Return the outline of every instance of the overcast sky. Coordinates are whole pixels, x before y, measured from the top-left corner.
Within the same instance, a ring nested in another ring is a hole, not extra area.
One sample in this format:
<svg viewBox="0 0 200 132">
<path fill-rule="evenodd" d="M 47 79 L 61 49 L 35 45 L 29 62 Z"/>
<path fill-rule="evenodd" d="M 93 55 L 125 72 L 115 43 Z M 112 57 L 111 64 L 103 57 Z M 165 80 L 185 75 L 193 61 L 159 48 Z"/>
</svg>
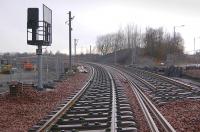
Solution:
<svg viewBox="0 0 200 132">
<path fill-rule="evenodd" d="M 136 24 L 143 29 L 147 26 L 156 28 L 162 26 L 166 30 L 172 33 L 174 26 L 185 25 L 184 27 L 177 27 L 176 31 L 181 33 L 185 42 L 185 52 L 192 51 L 194 48 L 193 40 L 196 36 L 196 49 L 200 49 L 200 28 L 200 0 L 0 0 L 0 47 L 0 52 L 35 52 L 36 47 L 34 46 L 27 45 L 26 40 L 27 8 L 34 7 L 40 8 L 40 13 L 42 13 L 42 4 L 44 4 L 53 10 L 53 41 L 52 46 L 46 49 L 51 50 L 54 52 L 58 51 L 68 53 L 68 28 L 65 22 L 68 18 L 67 12 L 70 11 L 75 18 L 72 23 L 73 30 L 72 33 L 72 39 L 77 38 L 79 39 L 77 48 L 79 53 L 84 51 L 85 53 L 87 48 L 89 51 L 89 45 L 95 46 L 96 36 L 108 33 L 116 32 L 120 27 L 124 27 L 128 24 Z"/>
</svg>

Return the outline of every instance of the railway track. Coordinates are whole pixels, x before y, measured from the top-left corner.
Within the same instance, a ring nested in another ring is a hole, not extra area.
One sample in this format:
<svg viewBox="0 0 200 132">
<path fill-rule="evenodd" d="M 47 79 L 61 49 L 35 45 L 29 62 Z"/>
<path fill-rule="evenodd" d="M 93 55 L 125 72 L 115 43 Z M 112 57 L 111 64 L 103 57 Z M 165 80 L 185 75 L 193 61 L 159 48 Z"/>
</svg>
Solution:
<svg viewBox="0 0 200 132">
<path fill-rule="evenodd" d="M 137 69 L 136 68 L 132 69 L 129 68 L 125 70 L 123 68 L 123 71 L 130 74 L 137 82 L 141 87 L 141 89 L 147 93 L 155 103 L 160 104 L 162 104 L 171 101 L 186 99 L 192 99 L 199 100 L 200 98 L 200 89 L 194 88 L 190 85 L 184 83 L 170 78 L 164 77 L 164 76 L 149 72 Z"/>
<path fill-rule="evenodd" d="M 147 122 L 149 126 L 149 130 L 153 132 L 156 132 L 163 131 L 163 130 L 167 132 L 175 132 L 175 130 L 170 124 L 159 111 L 152 102 L 143 92 L 141 89 L 140 85 L 138 85 L 137 81 L 132 77 L 130 73 L 126 72 L 124 72 L 121 70 L 115 69 L 117 68 L 109 67 L 107 65 L 107 67 L 112 73 L 114 75 L 128 82 L 135 95 L 142 110 Z"/>
<path fill-rule="evenodd" d="M 130 109 L 126 97 L 123 92 L 123 88 L 117 83 L 113 80 L 112 75 L 103 68 L 99 66 L 93 64 L 92 66 L 94 67 L 91 77 L 87 84 L 71 99 L 62 104 L 58 108 L 58 110 L 54 111 L 49 115 L 48 114 L 48 119 L 44 119 L 39 123 L 31 128 L 29 131 L 48 131 L 52 132 L 57 131 L 70 131 L 74 132 L 78 131 L 87 132 L 113 132 L 117 131 L 122 132 L 132 132 L 137 131 L 136 124 L 134 120 L 133 114 Z"/>
<path fill-rule="evenodd" d="M 198 91 L 196 91 L 191 87 L 176 81 L 177 82 L 171 82 L 174 80 L 165 80 L 166 78 L 162 78 L 162 76 L 155 75 L 135 69 L 132 71 L 123 69 L 119 69 L 103 65 L 90 64 L 93 68 L 91 77 L 87 84 L 76 94 L 72 98 L 67 100 L 64 104 L 61 104 L 58 110 L 52 112 L 49 116 L 50 118 L 42 120 L 43 123 L 35 125 L 35 127 L 31 128 L 30 131 L 64 131 L 62 132 L 68 131 L 75 132 L 79 131 L 84 132 L 128 132 L 137 131 L 137 123 L 134 114 L 131 109 L 128 101 L 126 96 L 124 92 L 124 88 L 119 80 L 121 79 L 128 82 L 138 101 L 147 123 L 150 131 L 155 132 L 163 131 L 170 132 L 175 132 L 175 130 L 165 118 L 159 111 L 154 104 L 155 103 L 159 104 L 165 102 L 172 100 L 166 100 L 167 96 L 173 97 L 174 100 L 179 99 L 191 97 L 189 92 L 196 93 L 198 96 Z M 151 100 L 145 95 L 149 93 Z M 174 96 L 175 95 L 181 95 L 180 97 Z M 172 93 L 177 92 L 176 94 Z"/>
</svg>

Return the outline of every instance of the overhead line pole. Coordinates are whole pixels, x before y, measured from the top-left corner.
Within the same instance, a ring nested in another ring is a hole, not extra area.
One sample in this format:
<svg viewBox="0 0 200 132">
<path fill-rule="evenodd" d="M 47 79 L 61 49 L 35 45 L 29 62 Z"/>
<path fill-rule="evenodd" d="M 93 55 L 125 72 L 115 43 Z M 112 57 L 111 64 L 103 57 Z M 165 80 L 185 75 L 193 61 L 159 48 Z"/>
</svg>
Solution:
<svg viewBox="0 0 200 132">
<path fill-rule="evenodd" d="M 69 68 L 70 72 L 72 69 L 72 65 L 71 52 L 71 29 L 72 31 L 71 24 L 71 18 L 72 20 L 71 15 L 71 11 L 69 11 Z"/>
<path fill-rule="evenodd" d="M 72 60 L 71 47 L 71 30 L 72 32 L 71 22 L 74 17 L 71 17 L 71 11 L 69 11 L 68 15 L 69 13 L 69 25 L 68 23 L 69 27 L 69 71 L 72 71 Z"/>
</svg>

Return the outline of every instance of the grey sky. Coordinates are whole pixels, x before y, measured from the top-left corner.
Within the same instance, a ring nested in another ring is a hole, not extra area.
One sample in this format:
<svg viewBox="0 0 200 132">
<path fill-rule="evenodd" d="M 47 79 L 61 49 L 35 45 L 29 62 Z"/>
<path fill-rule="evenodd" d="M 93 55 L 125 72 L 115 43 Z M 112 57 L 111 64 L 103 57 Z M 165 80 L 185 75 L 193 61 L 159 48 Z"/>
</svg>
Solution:
<svg viewBox="0 0 200 132">
<path fill-rule="evenodd" d="M 0 0 L 0 19 L 1 17 L 0 26 L 0 52 L 35 52 L 36 47 L 27 45 L 26 42 L 26 26 L 27 8 L 32 7 L 37 7 L 42 8 L 43 3 L 53 10 L 53 42 L 51 47 L 48 47 L 48 50 L 52 50 L 54 52 L 58 50 L 64 52 L 68 52 L 68 28 L 65 22 L 68 18 L 67 13 L 70 9 L 75 17 L 72 23 L 73 28 L 72 37 L 79 39 L 78 44 L 78 52 L 86 52 L 87 47 L 89 50 L 89 45 L 95 45 L 96 36 L 117 31 L 120 27 L 124 27 L 128 24 L 136 24 L 142 28 L 147 26 L 156 27 L 163 26 L 166 31 L 173 32 L 173 26 L 185 25 L 185 27 L 180 28 L 176 28 L 176 31 L 181 33 L 185 41 L 186 52 L 193 50 L 193 38 L 200 36 L 200 7 L 200 0 Z M 196 39 L 196 48 L 200 49 L 200 39 Z"/>
</svg>

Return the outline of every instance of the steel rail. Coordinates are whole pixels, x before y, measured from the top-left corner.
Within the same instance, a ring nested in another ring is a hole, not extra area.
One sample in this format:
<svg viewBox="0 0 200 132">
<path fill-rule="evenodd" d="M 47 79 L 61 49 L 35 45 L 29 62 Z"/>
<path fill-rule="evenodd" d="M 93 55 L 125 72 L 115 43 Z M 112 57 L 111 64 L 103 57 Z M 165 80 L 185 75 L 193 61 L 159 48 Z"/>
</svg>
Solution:
<svg viewBox="0 0 200 132">
<path fill-rule="evenodd" d="M 159 111 L 155 106 L 147 97 L 140 89 L 139 87 L 133 80 L 132 74 L 129 73 L 124 71 L 123 72 L 117 69 L 117 68 L 112 67 L 108 66 L 111 68 L 115 70 L 119 73 L 121 74 L 121 76 L 127 80 L 136 96 L 138 101 L 140 105 L 140 106 L 144 104 L 142 103 L 145 103 L 151 112 L 152 112 L 157 119 L 160 124 L 161 124 L 166 132 L 175 132 L 175 130 L 170 124 Z M 159 130 L 153 125 L 155 124 L 154 121 L 152 122 L 153 121 L 149 118 L 148 120 L 148 116 L 150 113 L 149 114 L 148 109 L 146 110 L 143 110 L 144 109 L 145 109 L 143 106 L 143 108 L 141 107 L 143 111 L 144 114 L 147 120 L 149 126 L 152 132 L 155 132 Z"/>
<path fill-rule="evenodd" d="M 155 123 L 149 111 L 142 98 L 140 94 L 137 90 L 137 88 L 136 90 L 131 82 L 130 84 L 130 79 L 120 71 L 120 73 L 121 77 L 126 79 L 129 83 L 134 93 L 135 94 L 139 104 L 146 119 L 147 123 L 148 124 L 151 131 L 152 132 L 159 132 L 158 128 Z"/>
<path fill-rule="evenodd" d="M 148 107 L 150 110 L 154 115 L 162 126 L 166 132 L 176 132 L 175 130 L 171 125 L 164 117 L 155 106 L 147 97 L 142 91 L 136 83 L 131 80 L 133 79 L 130 79 L 130 75 L 127 79 L 129 79 L 129 82 L 132 84 L 133 88 L 132 86 L 133 91 L 134 89 L 138 89 L 137 90 L 142 98 L 142 99 Z"/>
<path fill-rule="evenodd" d="M 43 125 L 36 131 L 41 132 L 45 132 L 49 130 L 52 126 L 52 125 L 56 123 L 61 116 L 74 104 L 84 92 L 87 88 L 89 85 L 91 81 L 94 77 L 94 69 L 92 66 L 91 69 L 92 70 L 89 80 L 87 82 L 76 95 L 63 106 L 58 112 L 54 115 Z"/>
<path fill-rule="evenodd" d="M 154 73 L 151 72 L 138 69 L 135 70 L 139 70 L 145 73 L 150 74 L 154 76 L 159 78 L 160 79 L 167 81 L 175 85 L 178 85 L 188 89 L 192 89 L 194 87 L 190 85 L 180 81 L 167 77 Z"/>
<path fill-rule="evenodd" d="M 111 81 L 112 89 L 112 110 L 111 125 L 111 132 L 116 132 L 117 130 L 117 110 L 116 106 L 117 108 L 116 97 L 115 84 L 113 78 L 111 74 L 108 70 L 109 69 L 106 69 L 105 65 L 103 65 L 95 63 L 90 63 L 93 64 L 99 65 L 103 68 L 107 70 L 106 71 L 108 74 Z"/>
<path fill-rule="evenodd" d="M 141 82 L 147 86 L 153 91 L 155 91 L 157 88 L 153 85 L 144 79 L 140 77 L 135 74 L 131 73 L 133 74 L 130 75 L 135 77 Z"/>
<path fill-rule="evenodd" d="M 152 132 L 159 132 L 158 128 L 155 123 L 151 115 L 150 114 L 150 113 L 143 100 L 143 99 L 140 94 L 137 90 L 136 88 L 135 90 L 133 83 L 131 83 L 129 82 L 130 85 L 133 91 L 134 92 L 139 103 L 141 108 L 142 108 L 142 110 L 145 116 L 149 126 Z"/>
<path fill-rule="evenodd" d="M 116 97 L 115 86 L 114 81 L 112 76 L 108 70 L 106 70 L 111 80 L 112 90 L 112 110 L 111 125 L 111 132 L 116 132 L 117 130 L 117 114 L 116 101 Z"/>
<path fill-rule="evenodd" d="M 117 103 L 116 98 L 117 100 L 116 91 L 116 87 L 114 82 L 114 78 L 113 75 L 109 70 L 110 67 L 109 66 L 96 63 L 92 63 L 98 65 L 104 68 L 104 70 L 105 68 L 111 80 L 112 88 L 112 110 L 111 125 L 111 132 L 116 132 L 118 131 L 118 127 L 120 128 L 118 125 L 118 120 L 117 115 L 118 117 L 117 110 Z M 157 132 L 159 131 L 154 131 Z"/>
<path fill-rule="evenodd" d="M 150 128 L 151 132 L 159 132 L 158 128 L 155 123 L 150 113 L 143 100 L 142 99 L 142 98 L 137 90 L 138 89 L 133 88 L 133 84 L 131 82 L 130 84 L 131 86 L 133 91 L 135 94 L 139 104 L 145 117 L 148 124 Z M 109 66 L 107 66 L 105 67 L 112 68 L 118 72 L 119 74 L 120 72 L 120 76 L 122 79 L 126 79 L 127 81 L 131 80 L 127 77 L 128 76 L 123 74 L 125 73 L 123 73 L 117 69 Z"/>
<path fill-rule="evenodd" d="M 166 132 L 176 132 L 175 130 L 171 125 L 164 117 L 155 106 L 146 96 L 138 87 L 139 86 L 136 86 L 138 84 L 134 84 L 135 86 L 139 92 L 145 102 L 148 106 L 149 109 L 151 109 L 151 111 L 157 119 L 159 122 L 163 127 Z M 131 83 L 133 83 L 132 81 Z"/>
</svg>

